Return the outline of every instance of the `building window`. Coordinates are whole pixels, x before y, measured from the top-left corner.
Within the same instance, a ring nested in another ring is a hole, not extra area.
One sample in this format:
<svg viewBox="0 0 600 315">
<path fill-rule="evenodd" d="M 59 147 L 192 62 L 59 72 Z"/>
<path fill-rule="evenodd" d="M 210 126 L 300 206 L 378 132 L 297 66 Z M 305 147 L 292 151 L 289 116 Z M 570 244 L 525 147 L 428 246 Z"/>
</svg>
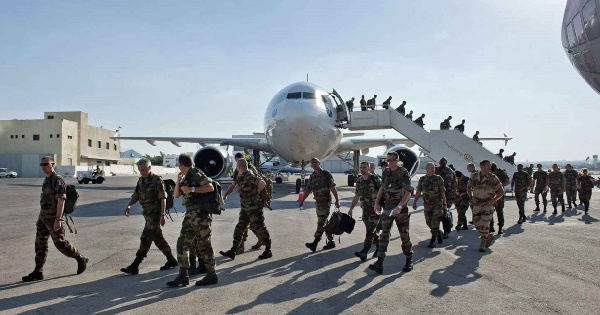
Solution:
<svg viewBox="0 0 600 315">
<path fill-rule="evenodd" d="M 10 138 L 13 139 L 14 137 L 14 135 L 11 135 Z"/>
<path fill-rule="evenodd" d="M 52 115 L 47 116 L 48 119 L 54 119 L 54 116 Z"/>
<path fill-rule="evenodd" d="M 70 135 L 68 135 L 68 139 L 72 139 L 74 138 Z"/>
<path fill-rule="evenodd" d="M 33 135 L 33 141 L 39 141 L 40 137 L 39 135 Z"/>
<path fill-rule="evenodd" d="M 49 137 L 52 138 L 53 138 L 53 134 L 50 134 Z"/>
<path fill-rule="evenodd" d="M 56 134 L 56 138 L 60 138 L 60 134 Z"/>
<path fill-rule="evenodd" d="M 110 149 L 110 145 L 107 141 L 106 145 L 106 149 L 109 150 Z"/>
<path fill-rule="evenodd" d="M 116 144 L 112 145 L 114 146 L 114 150 L 117 151 L 117 145 Z"/>
<path fill-rule="evenodd" d="M 24 139 L 25 137 L 25 135 L 21 135 L 21 138 Z"/>
<path fill-rule="evenodd" d="M 98 148 L 101 149 L 101 141 L 98 141 L 97 144 Z"/>
<path fill-rule="evenodd" d="M 90 139 L 88 139 L 88 147 L 92 147 L 92 140 Z"/>
</svg>

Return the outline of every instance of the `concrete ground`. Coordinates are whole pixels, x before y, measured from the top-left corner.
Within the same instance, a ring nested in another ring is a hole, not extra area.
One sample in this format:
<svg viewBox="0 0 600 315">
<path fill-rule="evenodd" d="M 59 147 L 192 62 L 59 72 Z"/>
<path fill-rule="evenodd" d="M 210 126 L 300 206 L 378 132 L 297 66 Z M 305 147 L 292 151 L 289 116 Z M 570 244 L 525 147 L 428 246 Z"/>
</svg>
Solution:
<svg viewBox="0 0 600 315">
<path fill-rule="evenodd" d="M 21 283 L 20 278 L 33 270 L 35 223 L 39 209 L 39 196 L 42 179 L 0 179 L 1 218 L 0 223 L 0 314 L 27 313 L 109 314 L 122 312 L 144 314 L 283 313 L 306 314 L 397 314 L 408 313 L 481 314 L 596 314 L 600 313 L 600 258 L 600 192 L 595 190 L 589 215 L 583 215 L 582 207 L 557 215 L 533 213 L 533 198 L 527 202 L 528 222 L 517 226 L 517 208 L 514 199 L 508 198 L 506 208 L 506 234 L 496 238 L 488 253 L 478 253 L 478 235 L 471 226 L 469 231 L 452 232 L 450 238 L 433 250 L 426 247 L 429 237 L 421 207 L 412 213 L 410 235 L 414 245 L 415 271 L 403 274 L 404 257 L 401 252 L 397 229 L 393 233 L 383 275 L 379 276 L 367 268 L 368 263 L 360 262 L 353 253 L 361 249 L 365 228 L 359 220 L 353 233 L 342 235 L 335 249 L 310 253 L 303 244 L 312 239 L 316 223 L 314 202 L 308 201 L 304 210 L 298 209 L 292 183 L 276 184 L 274 211 L 265 211 L 266 223 L 272 237 L 274 258 L 262 261 L 256 260 L 261 251 L 249 251 L 232 261 L 217 256 L 219 283 L 211 287 L 166 288 L 165 283 L 175 277 L 177 270 L 157 271 L 166 259 L 154 246 L 141 266 L 140 275 L 130 276 L 120 273 L 119 269 L 130 264 L 139 245 L 139 238 L 143 225 L 140 206 L 135 205 L 129 218 L 122 216 L 137 177 L 112 177 L 102 185 L 80 185 L 80 201 L 74 216 L 79 234 L 67 234 L 67 238 L 90 259 L 88 270 L 81 275 L 75 275 L 76 262 L 61 255 L 51 244 L 43 282 Z M 239 198 L 235 195 L 227 201 L 228 210 L 213 220 L 213 247 L 216 252 L 230 248 L 239 209 Z M 180 229 L 183 207 L 178 203 L 179 216 L 165 226 L 164 233 L 173 249 Z M 353 188 L 339 186 L 342 209 L 347 211 L 353 195 Z M 335 175 L 337 182 L 343 185 L 346 177 Z M 254 243 L 256 237 L 250 236 L 249 243 Z"/>
</svg>

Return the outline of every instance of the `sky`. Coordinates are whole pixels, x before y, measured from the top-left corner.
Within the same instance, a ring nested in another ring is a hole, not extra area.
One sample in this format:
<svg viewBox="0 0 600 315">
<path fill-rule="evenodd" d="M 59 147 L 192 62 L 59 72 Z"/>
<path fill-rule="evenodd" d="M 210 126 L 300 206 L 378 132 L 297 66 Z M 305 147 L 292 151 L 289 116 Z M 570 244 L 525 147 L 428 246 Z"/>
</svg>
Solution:
<svg viewBox="0 0 600 315">
<path fill-rule="evenodd" d="M 45 111 L 86 111 L 90 124 L 111 129 L 121 128 L 122 136 L 162 136 L 225 137 L 263 131 L 264 110 L 273 96 L 286 85 L 307 79 L 329 90 L 335 88 L 345 99 L 376 94 L 383 100 L 389 95 L 393 96 L 393 107 L 403 100 L 416 116 L 426 112 L 426 128 L 438 128 L 441 121 L 451 114 L 453 126 L 466 119 L 466 134 L 471 135 L 478 129 L 481 137 L 507 135 L 514 138 L 505 148 L 501 142 L 485 144 L 494 153 L 502 146 L 507 153 L 517 152 L 517 161 L 580 159 L 599 153 L 600 99 L 571 66 L 561 45 L 561 26 L 566 0 L 311 1 L 31 1 L 0 1 L 0 119 L 40 119 Z M 196 145 L 189 144 L 179 148 L 167 143 L 151 146 L 145 142 L 123 141 L 122 147 L 152 154 L 196 151 Z M 366 137 L 402 137 L 393 130 L 367 131 Z M 371 150 L 370 155 L 382 154 L 381 148 Z"/>
</svg>

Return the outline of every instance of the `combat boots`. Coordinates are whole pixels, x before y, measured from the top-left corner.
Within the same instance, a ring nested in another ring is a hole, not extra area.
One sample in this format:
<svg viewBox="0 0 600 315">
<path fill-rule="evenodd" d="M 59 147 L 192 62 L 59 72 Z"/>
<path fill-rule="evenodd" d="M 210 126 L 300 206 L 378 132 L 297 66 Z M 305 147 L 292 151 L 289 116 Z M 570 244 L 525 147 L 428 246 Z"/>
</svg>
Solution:
<svg viewBox="0 0 600 315">
<path fill-rule="evenodd" d="M 490 226 L 489 232 L 491 233 L 494 233 L 495 231 L 494 225 L 493 224 L 491 225 Z"/>
<path fill-rule="evenodd" d="M 196 286 L 203 286 L 212 285 L 218 283 L 218 275 L 217 277 L 216 273 L 208 273 L 205 277 L 195 283 Z"/>
<path fill-rule="evenodd" d="M 563 214 L 565 211 L 565 206 L 564 202 L 561 206 Z"/>
<path fill-rule="evenodd" d="M 256 244 L 252 246 L 251 245 L 251 249 L 256 250 L 260 249 L 264 244 L 262 240 L 259 238 Z"/>
<path fill-rule="evenodd" d="M 236 255 L 240 255 L 244 253 L 245 251 L 245 239 L 242 239 L 242 240 L 237 249 L 235 252 Z"/>
<path fill-rule="evenodd" d="M 437 240 L 438 244 L 442 244 L 443 242 L 443 232 L 440 230 L 438 230 L 437 236 Z"/>
<path fill-rule="evenodd" d="M 143 259 L 143 257 L 136 257 L 132 263 L 132 264 L 124 268 L 120 268 L 122 269 L 119 271 L 132 275 L 137 275 L 139 272 L 139 266 L 141 263 Z"/>
<path fill-rule="evenodd" d="M 80 255 L 79 256 L 75 258 L 77 262 L 78 266 L 77 269 L 77 273 L 78 275 L 82 273 L 86 270 L 87 266 L 87 264 L 89 261 L 89 259 L 87 257 Z"/>
<path fill-rule="evenodd" d="M 567 208 L 571 209 L 572 207 L 571 203 L 569 200 L 567 207 Z"/>
<path fill-rule="evenodd" d="M 198 258 L 198 264 L 196 270 L 196 274 L 203 274 L 207 273 L 207 269 L 204 262 L 201 258 Z"/>
<path fill-rule="evenodd" d="M 357 257 L 362 261 L 366 261 L 367 259 L 367 250 L 363 249 L 363 250 L 354 253 L 356 257 Z"/>
<path fill-rule="evenodd" d="M 236 255 L 236 252 L 232 249 L 229 250 L 225 252 L 221 251 L 219 253 L 223 256 L 230 258 L 232 260 L 234 260 Z"/>
<path fill-rule="evenodd" d="M 573 205 L 576 209 L 577 207 L 576 201 L 573 201 Z"/>
<path fill-rule="evenodd" d="M 432 239 L 431 237 L 430 242 L 428 246 L 430 248 L 435 248 L 436 244 L 435 246 L 435 242 L 436 238 L 432 236 Z"/>
<path fill-rule="evenodd" d="M 315 252 L 318 244 L 320 240 L 320 237 L 315 237 L 314 241 L 311 243 L 305 243 L 305 246 L 313 252 Z"/>
<path fill-rule="evenodd" d="M 267 259 L 272 257 L 273 255 L 272 256 L 272 251 L 269 249 L 265 249 L 265 250 L 262 254 L 258 256 L 258 259 Z"/>
<path fill-rule="evenodd" d="M 169 254 L 167 257 L 167 262 L 158 269 L 162 271 L 167 270 L 178 266 L 178 262 L 172 254 Z M 190 257 L 191 259 L 191 256 Z"/>
<path fill-rule="evenodd" d="M 335 246 L 336 246 L 334 241 L 332 240 L 331 240 L 326 243 L 326 244 L 323 248 L 323 250 L 326 250 L 335 248 Z"/>
<path fill-rule="evenodd" d="M 556 215 L 557 213 L 557 207 L 556 206 L 552 207 L 554 208 L 553 214 Z"/>
<path fill-rule="evenodd" d="M 381 275 L 383 272 L 383 264 L 384 258 L 382 257 L 378 257 L 377 261 L 373 264 L 369 265 L 369 269 L 370 269 Z"/>
<path fill-rule="evenodd" d="M 413 270 L 413 264 L 412 257 L 407 257 L 406 260 L 405 264 L 403 268 L 404 273 L 405 272 L 409 272 Z"/>
<path fill-rule="evenodd" d="M 42 280 L 44 279 L 43 272 L 43 266 L 39 265 L 36 265 L 33 272 L 32 272 L 26 276 L 23 276 L 22 279 L 23 282 L 29 282 Z"/>
<path fill-rule="evenodd" d="M 532 211 L 536 212 L 540 211 L 539 204 L 540 203 L 536 203 L 536 208 Z"/>
<path fill-rule="evenodd" d="M 504 234 L 503 226 L 501 225 L 499 225 L 498 233 L 496 234 L 500 235 Z"/>
<path fill-rule="evenodd" d="M 189 285 L 189 279 L 188 268 L 182 267 L 180 267 L 178 276 L 172 281 L 167 282 L 166 286 L 170 287 L 174 287 L 185 286 Z"/>
<path fill-rule="evenodd" d="M 486 238 L 482 238 L 480 242 L 480 244 L 479 251 L 481 252 L 485 252 L 486 250 L 487 239 Z"/>
</svg>

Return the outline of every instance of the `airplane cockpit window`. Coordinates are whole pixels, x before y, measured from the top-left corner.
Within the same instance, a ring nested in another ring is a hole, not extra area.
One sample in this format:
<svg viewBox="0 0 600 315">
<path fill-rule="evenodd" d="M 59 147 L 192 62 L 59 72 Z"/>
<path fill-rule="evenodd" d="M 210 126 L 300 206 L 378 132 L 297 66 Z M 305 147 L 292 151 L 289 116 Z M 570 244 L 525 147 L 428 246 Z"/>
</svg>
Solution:
<svg viewBox="0 0 600 315">
<path fill-rule="evenodd" d="M 574 17 L 573 22 L 573 24 L 576 42 L 576 44 L 580 44 L 584 42 L 583 31 L 583 26 L 580 13 L 579 13 Z"/>
<path fill-rule="evenodd" d="M 572 47 L 575 45 L 575 35 L 573 29 L 573 23 L 568 23 L 566 27 L 566 33 L 569 47 L 571 48 Z"/>
<path fill-rule="evenodd" d="M 303 98 L 306 99 L 316 99 L 315 94 L 316 93 L 310 92 L 303 92 Z"/>
<path fill-rule="evenodd" d="M 288 93 L 287 95 L 287 99 L 301 99 L 302 97 L 302 92 L 291 92 L 293 93 Z"/>
<path fill-rule="evenodd" d="M 596 6 L 594 0 L 589 0 L 585 5 L 582 11 L 584 24 L 584 28 L 589 41 L 600 38 L 600 22 L 596 13 Z"/>
</svg>

